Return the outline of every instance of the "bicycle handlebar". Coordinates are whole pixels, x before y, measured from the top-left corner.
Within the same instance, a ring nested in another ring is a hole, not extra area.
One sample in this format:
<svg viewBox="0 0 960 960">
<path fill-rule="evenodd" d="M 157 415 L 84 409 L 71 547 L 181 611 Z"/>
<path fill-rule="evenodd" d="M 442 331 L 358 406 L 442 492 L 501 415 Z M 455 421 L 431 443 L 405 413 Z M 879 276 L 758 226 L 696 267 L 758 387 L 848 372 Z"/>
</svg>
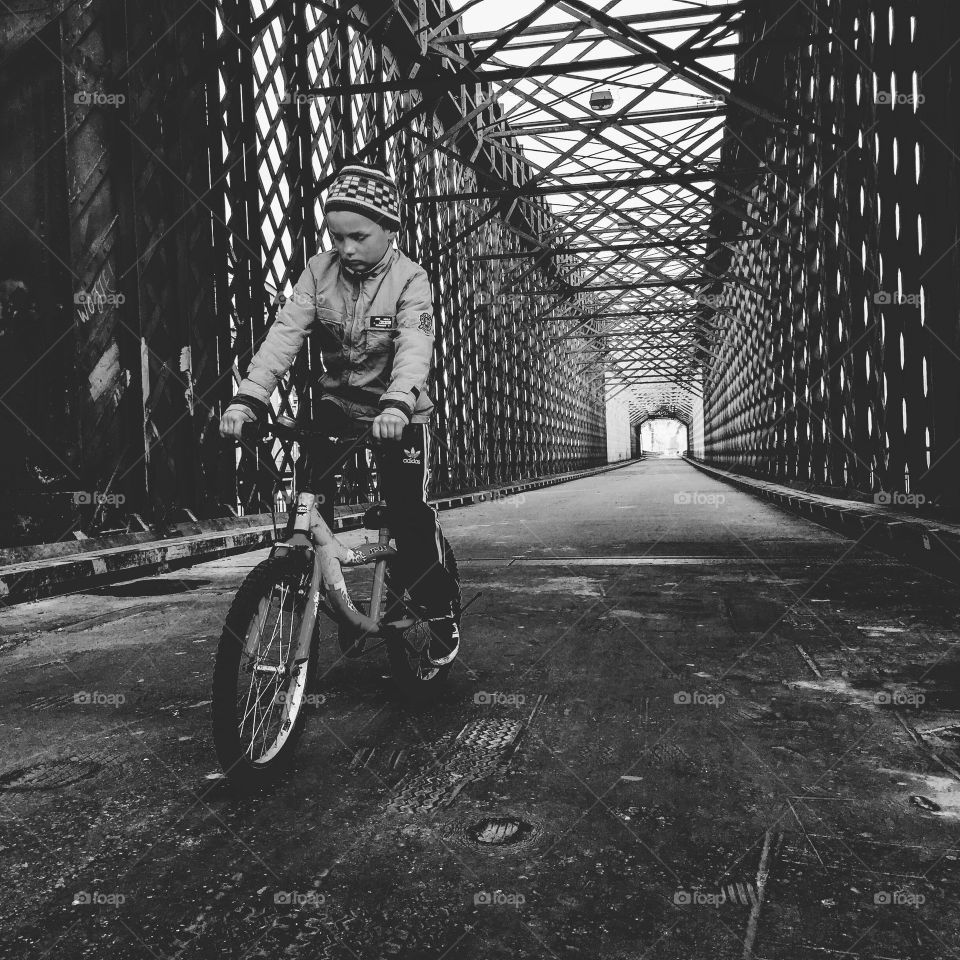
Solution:
<svg viewBox="0 0 960 960">
<path fill-rule="evenodd" d="M 276 437 L 294 440 L 328 437 L 328 433 L 321 428 L 311 428 L 298 423 L 288 416 L 278 416 L 274 422 L 270 423 L 259 420 L 245 422 L 241 429 L 241 440 L 254 441 L 263 439 L 272 434 Z M 340 438 L 344 441 L 360 439 L 366 439 L 372 430 L 372 424 L 363 430 L 355 437 Z M 376 438 L 370 437 L 374 442 L 378 442 Z"/>
</svg>

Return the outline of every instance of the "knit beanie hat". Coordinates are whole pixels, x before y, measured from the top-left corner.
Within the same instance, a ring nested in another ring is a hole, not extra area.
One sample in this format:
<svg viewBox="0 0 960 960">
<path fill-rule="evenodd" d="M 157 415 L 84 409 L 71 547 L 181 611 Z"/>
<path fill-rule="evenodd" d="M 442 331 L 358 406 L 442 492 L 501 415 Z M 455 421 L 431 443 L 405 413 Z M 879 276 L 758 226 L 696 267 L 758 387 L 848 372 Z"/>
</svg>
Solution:
<svg viewBox="0 0 960 960">
<path fill-rule="evenodd" d="M 324 206 L 324 214 L 337 211 L 344 211 L 362 214 L 380 224 L 387 230 L 396 231 L 400 230 L 398 189 L 394 181 L 383 171 L 365 164 L 355 163 L 343 167 L 330 186 Z"/>
</svg>

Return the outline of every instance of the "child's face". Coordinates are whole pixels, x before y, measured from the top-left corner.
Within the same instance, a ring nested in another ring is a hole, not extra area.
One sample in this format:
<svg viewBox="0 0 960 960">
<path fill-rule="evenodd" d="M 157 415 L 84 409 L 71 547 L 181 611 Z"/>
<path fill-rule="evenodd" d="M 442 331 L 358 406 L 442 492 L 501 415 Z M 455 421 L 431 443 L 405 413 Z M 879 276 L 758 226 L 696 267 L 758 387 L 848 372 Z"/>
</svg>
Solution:
<svg viewBox="0 0 960 960">
<path fill-rule="evenodd" d="M 362 272 L 376 265 L 383 257 L 395 238 L 395 232 L 387 230 L 362 214 L 343 211 L 335 211 L 326 215 L 326 224 L 340 259 L 354 272 Z"/>
</svg>

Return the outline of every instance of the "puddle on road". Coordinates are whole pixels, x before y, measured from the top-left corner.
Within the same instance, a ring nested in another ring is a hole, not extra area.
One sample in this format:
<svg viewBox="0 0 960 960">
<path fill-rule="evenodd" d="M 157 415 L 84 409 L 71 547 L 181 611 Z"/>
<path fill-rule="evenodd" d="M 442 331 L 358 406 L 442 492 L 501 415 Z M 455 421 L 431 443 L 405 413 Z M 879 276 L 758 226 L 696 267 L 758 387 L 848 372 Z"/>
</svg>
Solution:
<svg viewBox="0 0 960 960">
<path fill-rule="evenodd" d="M 846 696 L 855 701 L 860 706 L 877 706 L 876 693 L 870 693 L 850 684 L 845 678 L 825 678 L 821 680 L 802 680 L 790 681 L 789 687 L 804 689 L 826 694 Z"/>
<path fill-rule="evenodd" d="M 614 617 L 619 617 L 632 619 L 651 620 L 660 622 L 669 621 L 673 619 L 672 615 L 663 613 L 644 612 L 625 609 L 614 609 L 610 611 L 608 616 L 601 617 L 601 619 L 610 619 Z"/>
<path fill-rule="evenodd" d="M 82 592 L 87 594 L 119 597 L 136 596 L 160 596 L 193 591 L 209 585 L 213 581 L 206 579 L 170 578 L 156 577 L 91 588 Z"/>
<path fill-rule="evenodd" d="M 954 820 L 960 820 L 960 782 L 950 777 L 931 774 L 923 774 L 912 771 L 894 768 L 880 767 L 880 771 L 896 778 L 898 786 L 903 786 L 902 803 L 909 804 L 908 796 L 919 796 L 933 801 L 940 809 L 925 811 L 927 815 Z"/>
<path fill-rule="evenodd" d="M 596 597 L 602 596 L 599 581 L 586 577 L 574 577 L 540 578 L 535 578 L 536 582 L 527 582 L 486 581 L 479 585 L 485 588 L 495 588 L 517 593 L 531 593 L 545 591 L 570 594 L 570 595 Z"/>
</svg>

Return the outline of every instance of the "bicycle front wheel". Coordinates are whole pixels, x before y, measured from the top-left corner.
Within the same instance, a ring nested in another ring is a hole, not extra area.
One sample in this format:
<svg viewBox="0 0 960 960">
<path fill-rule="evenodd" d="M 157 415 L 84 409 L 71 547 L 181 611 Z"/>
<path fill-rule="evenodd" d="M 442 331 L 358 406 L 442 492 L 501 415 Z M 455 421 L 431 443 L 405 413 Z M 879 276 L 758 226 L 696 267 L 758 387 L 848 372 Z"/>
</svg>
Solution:
<svg viewBox="0 0 960 960">
<path fill-rule="evenodd" d="M 296 661 L 297 645 L 309 587 L 309 571 L 286 560 L 268 559 L 253 569 L 242 584 L 229 611 L 216 653 L 212 695 L 213 738 L 218 759 L 226 775 L 236 784 L 245 787 L 271 784 L 288 768 L 304 728 L 307 697 L 316 670 L 317 650 L 316 634 L 305 662 Z"/>
</svg>

